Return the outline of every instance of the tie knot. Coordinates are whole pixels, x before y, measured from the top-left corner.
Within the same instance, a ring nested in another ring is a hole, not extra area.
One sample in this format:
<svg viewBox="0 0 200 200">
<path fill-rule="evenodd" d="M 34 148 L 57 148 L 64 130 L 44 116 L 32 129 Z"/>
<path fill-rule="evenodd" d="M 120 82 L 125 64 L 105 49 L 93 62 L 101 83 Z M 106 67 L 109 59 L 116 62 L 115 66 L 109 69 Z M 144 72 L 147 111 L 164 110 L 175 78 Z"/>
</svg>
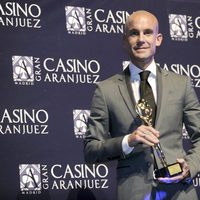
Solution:
<svg viewBox="0 0 200 200">
<path fill-rule="evenodd" d="M 150 73 L 150 71 L 143 71 L 139 73 L 141 81 L 147 81 L 148 77 Z"/>
</svg>

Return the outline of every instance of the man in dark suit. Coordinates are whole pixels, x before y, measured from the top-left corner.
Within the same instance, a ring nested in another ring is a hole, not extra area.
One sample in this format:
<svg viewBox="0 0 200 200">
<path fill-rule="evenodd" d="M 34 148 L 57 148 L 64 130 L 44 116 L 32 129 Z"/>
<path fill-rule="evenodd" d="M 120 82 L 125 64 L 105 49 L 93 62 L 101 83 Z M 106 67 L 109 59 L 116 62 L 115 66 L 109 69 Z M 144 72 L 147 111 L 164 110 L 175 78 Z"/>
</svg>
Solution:
<svg viewBox="0 0 200 200">
<path fill-rule="evenodd" d="M 118 74 L 98 84 L 93 97 L 91 109 L 91 114 L 88 120 L 88 130 L 86 134 L 84 150 L 85 160 L 90 163 L 95 163 L 108 161 L 118 159 L 117 173 L 118 195 L 118 200 L 145 200 L 149 199 L 172 200 L 186 200 L 190 199 L 194 200 L 198 199 L 191 180 L 199 171 L 200 167 L 200 106 L 197 97 L 188 77 L 179 75 L 162 69 L 156 66 L 154 59 L 156 48 L 161 45 L 163 36 L 159 31 L 159 26 L 157 18 L 151 13 L 144 11 L 137 11 L 130 15 L 126 23 L 126 29 L 124 39 L 131 61 L 129 66 L 124 70 L 122 74 Z M 150 126 L 141 122 L 143 121 L 134 108 L 141 96 L 139 89 L 140 85 L 140 78 L 139 73 L 143 71 L 150 71 L 148 82 L 152 89 L 156 105 L 156 113 L 155 122 Z M 182 171 L 177 175 L 170 177 L 169 176 L 156 178 L 152 175 L 155 168 L 159 169 L 163 167 L 155 151 L 154 147 L 161 144 L 167 163 L 171 164 L 176 162 L 180 164 Z M 182 131 L 183 123 L 184 123 L 190 137 L 192 145 L 188 152 L 184 152 L 182 141 Z"/>
</svg>

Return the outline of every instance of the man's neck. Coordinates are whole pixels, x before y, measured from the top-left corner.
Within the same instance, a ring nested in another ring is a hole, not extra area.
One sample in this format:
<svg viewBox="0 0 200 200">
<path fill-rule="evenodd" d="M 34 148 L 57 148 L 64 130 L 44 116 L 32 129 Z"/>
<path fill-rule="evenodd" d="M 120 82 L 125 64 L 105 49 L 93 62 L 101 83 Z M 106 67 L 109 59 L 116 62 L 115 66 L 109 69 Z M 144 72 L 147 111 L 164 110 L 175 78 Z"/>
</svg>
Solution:
<svg viewBox="0 0 200 200">
<path fill-rule="evenodd" d="M 148 61 L 139 61 L 131 60 L 133 64 L 137 67 L 142 70 L 144 70 L 151 64 L 154 59 L 152 59 Z"/>
</svg>

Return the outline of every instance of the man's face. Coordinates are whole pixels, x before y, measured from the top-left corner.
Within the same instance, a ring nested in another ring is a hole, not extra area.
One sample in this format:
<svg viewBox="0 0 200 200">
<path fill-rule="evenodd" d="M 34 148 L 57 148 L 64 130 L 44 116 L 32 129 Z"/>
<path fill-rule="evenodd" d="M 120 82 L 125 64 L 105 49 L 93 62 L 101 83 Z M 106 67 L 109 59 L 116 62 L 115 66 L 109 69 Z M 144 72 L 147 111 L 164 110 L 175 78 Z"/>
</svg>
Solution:
<svg viewBox="0 0 200 200">
<path fill-rule="evenodd" d="M 150 15 L 143 13 L 144 14 L 140 14 L 142 13 L 131 16 L 128 24 L 128 28 L 126 38 L 126 45 L 128 49 L 128 52 L 132 62 L 137 66 L 144 69 L 149 64 L 150 64 L 154 57 L 154 55 L 156 51 L 156 47 L 161 45 L 162 39 L 162 34 L 158 34 L 158 24 L 155 18 Z"/>
</svg>

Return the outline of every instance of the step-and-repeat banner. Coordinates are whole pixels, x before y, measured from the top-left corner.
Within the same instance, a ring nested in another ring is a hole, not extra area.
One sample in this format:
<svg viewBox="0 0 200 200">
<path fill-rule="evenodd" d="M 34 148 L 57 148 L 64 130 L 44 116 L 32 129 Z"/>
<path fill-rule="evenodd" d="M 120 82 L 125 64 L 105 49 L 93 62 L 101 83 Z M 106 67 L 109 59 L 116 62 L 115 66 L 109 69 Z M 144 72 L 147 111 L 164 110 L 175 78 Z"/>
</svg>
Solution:
<svg viewBox="0 0 200 200">
<path fill-rule="evenodd" d="M 83 140 L 86 129 L 86 123 L 90 110 L 91 100 L 96 83 L 122 70 L 123 66 L 127 64 L 128 58 L 123 48 L 122 37 L 126 18 L 133 12 L 139 9 L 146 9 L 157 15 L 160 21 L 160 29 L 164 36 L 163 45 L 157 50 L 156 61 L 161 67 L 179 74 L 183 74 L 191 77 L 193 86 L 200 98 L 200 61 L 199 57 L 200 41 L 200 2 L 188 0 L 169 1 L 165 0 L 127 0 L 103 1 L 91 0 L 85 1 L 79 0 L 0 0 L 0 117 L 0 199 L 5 200 L 25 199 L 44 200 L 78 200 L 82 199 L 93 200 L 116 200 L 116 191 L 115 172 L 116 162 L 89 165 L 84 161 L 83 150 Z M 183 128 L 183 141 L 186 149 L 190 146 L 187 131 Z M 200 173 L 193 181 L 194 186 L 200 194 Z"/>
</svg>

